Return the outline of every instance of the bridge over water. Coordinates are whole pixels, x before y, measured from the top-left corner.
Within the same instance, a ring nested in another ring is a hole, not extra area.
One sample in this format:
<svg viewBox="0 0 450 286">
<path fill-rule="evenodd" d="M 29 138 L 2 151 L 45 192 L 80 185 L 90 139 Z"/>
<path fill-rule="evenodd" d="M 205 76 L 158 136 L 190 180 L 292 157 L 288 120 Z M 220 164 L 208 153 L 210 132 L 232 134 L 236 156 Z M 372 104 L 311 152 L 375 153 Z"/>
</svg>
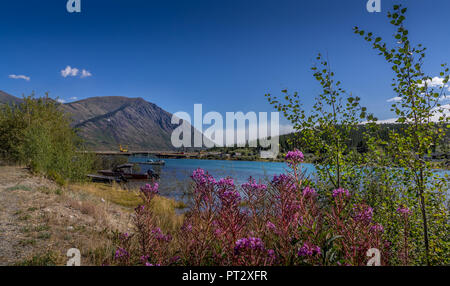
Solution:
<svg viewBox="0 0 450 286">
<path fill-rule="evenodd" d="M 160 151 L 129 151 L 125 152 L 117 151 L 84 151 L 84 153 L 92 153 L 97 155 L 112 156 L 116 155 L 117 156 L 136 156 L 140 155 L 147 156 L 154 156 L 160 158 L 201 158 L 209 156 L 217 156 L 223 154 L 219 152 L 204 152 L 206 151 L 194 152 Z"/>
</svg>

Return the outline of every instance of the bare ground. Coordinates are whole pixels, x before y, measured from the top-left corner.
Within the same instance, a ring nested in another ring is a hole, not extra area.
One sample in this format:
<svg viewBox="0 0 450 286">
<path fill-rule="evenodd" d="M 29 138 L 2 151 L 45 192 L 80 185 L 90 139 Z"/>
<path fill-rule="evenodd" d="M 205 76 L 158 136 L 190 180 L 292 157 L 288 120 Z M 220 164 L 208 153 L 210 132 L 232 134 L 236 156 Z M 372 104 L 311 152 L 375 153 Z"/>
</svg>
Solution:
<svg viewBox="0 0 450 286">
<path fill-rule="evenodd" d="M 113 251 L 108 235 L 112 230 L 129 231 L 131 227 L 130 209 L 116 205 L 104 199 L 77 188 L 66 187 L 62 188 L 42 177 L 32 175 L 28 170 L 18 167 L 0 166 L 0 265 L 7 265 L 20 264 L 45 254 L 52 253 L 52 263 L 59 265 L 64 265 L 67 259 L 66 254 L 69 248 L 78 248 L 82 253 L 82 265 L 101 264 L 103 257 Z"/>
</svg>

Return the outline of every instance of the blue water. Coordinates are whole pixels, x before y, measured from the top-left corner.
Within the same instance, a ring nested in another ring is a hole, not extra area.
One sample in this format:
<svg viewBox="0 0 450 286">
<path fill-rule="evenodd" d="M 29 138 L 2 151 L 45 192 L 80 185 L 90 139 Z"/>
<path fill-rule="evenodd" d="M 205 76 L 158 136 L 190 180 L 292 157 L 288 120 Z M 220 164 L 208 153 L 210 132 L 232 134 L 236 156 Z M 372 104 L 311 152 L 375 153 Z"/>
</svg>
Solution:
<svg viewBox="0 0 450 286">
<path fill-rule="evenodd" d="M 263 183 L 266 183 L 272 179 L 274 175 L 286 173 L 287 167 L 286 163 L 276 162 L 242 161 L 212 160 L 184 159 L 164 159 L 165 165 L 159 166 L 140 164 L 141 171 L 145 172 L 149 169 L 152 169 L 160 174 L 159 188 L 162 195 L 174 198 L 178 200 L 187 201 L 190 191 L 191 179 L 190 177 L 195 169 L 201 168 L 207 171 L 217 179 L 223 178 L 229 176 L 233 178 L 236 184 L 241 184 L 247 181 L 250 176 Z M 314 165 L 310 164 L 301 164 L 302 171 L 308 176 L 313 174 L 315 169 Z M 135 163 L 144 162 L 149 158 L 141 157 L 130 157 L 129 161 Z M 440 170 L 436 172 L 443 176 L 446 174 L 450 175 L 450 171 Z M 136 187 L 144 182 L 132 182 L 130 186 Z"/>
<path fill-rule="evenodd" d="M 208 172 L 217 179 L 228 177 L 232 177 L 236 184 L 241 184 L 246 182 L 250 176 L 256 180 L 265 183 L 271 180 L 274 175 L 278 175 L 286 172 L 286 163 L 272 162 L 244 161 L 210 160 L 186 159 L 164 159 L 165 165 L 159 166 L 140 164 L 141 171 L 145 173 L 148 169 L 152 169 L 160 174 L 160 194 L 181 200 L 185 200 L 189 193 L 192 172 L 197 169 L 201 168 Z M 311 174 L 315 169 L 312 164 L 302 164 L 302 170 L 307 174 Z M 148 158 L 130 157 L 130 162 L 137 163 L 146 161 Z M 136 184 L 142 184 L 142 182 L 133 182 L 132 186 L 136 187 Z"/>
</svg>

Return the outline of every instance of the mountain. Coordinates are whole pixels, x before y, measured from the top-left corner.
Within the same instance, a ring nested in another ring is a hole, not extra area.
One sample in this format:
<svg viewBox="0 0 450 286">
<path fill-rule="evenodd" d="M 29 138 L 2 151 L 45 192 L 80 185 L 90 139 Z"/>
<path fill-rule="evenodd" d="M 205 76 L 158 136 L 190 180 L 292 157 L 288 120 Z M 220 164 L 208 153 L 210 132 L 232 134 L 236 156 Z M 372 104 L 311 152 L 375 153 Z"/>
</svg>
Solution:
<svg viewBox="0 0 450 286">
<path fill-rule="evenodd" d="M 6 93 L 0 90 L 0 104 L 10 104 L 8 105 L 14 104 L 18 104 L 22 101 L 21 99 Z"/>
<path fill-rule="evenodd" d="M 88 148 L 100 150 L 113 150 L 117 149 L 119 144 L 126 145 L 133 150 L 170 150 L 174 149 L 170 140 L 172 131 L 178 126 L 170 124 L 172 115 L 159 107 L 140 98 L 112 97 L 95 97 L 79 101 L 62 105 L 63 110 L 67 113 L 71 115 L 74 127 L 78 130 L 79 135 L 85 139 Z"/>
<path fill-rule="evenodd" d="M 171 124 L 172 114 L 164 110 L 153 103 L 148 102 L 141 98 L 133 98 L 108 96 L 106 97 L 93 97 L 78 101 L 59 105 L 60 107 L 71 119 L 73 128 L 76 128 L 77 132 L 84 140 L 87 148 L 93 150 L 118 150 L 118 145 L 127 146 L 131 150 L 158 150 L 162 151 L 176 149 L 172 146 L 171 139 L 172 132 L 178 125 Z M 0 95 L 0 103 L 20 102 L 21 99 L 2 92 Z M 194 132 L 199 132 L 192 128 L 192 138 L 194 138 Z"/>
</svg>

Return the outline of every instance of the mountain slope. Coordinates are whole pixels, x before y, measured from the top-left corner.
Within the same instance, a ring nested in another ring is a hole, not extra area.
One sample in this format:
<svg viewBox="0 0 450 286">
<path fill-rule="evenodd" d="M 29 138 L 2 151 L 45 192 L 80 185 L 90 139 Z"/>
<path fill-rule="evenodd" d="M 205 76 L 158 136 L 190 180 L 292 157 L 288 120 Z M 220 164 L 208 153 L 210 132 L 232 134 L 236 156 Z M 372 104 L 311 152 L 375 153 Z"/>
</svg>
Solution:
<svg viewBox="0 0 450 286">
<path fill-rule="evenodd" d="M 140 98 L 108 97 L 95 97 L 72 103 L 62 105 L 63 110 L 72 116 L 74 126 L 78 132 L 86 141 L 88 147 L 101 150 L 113 150 L 117 149 L 119 144 L 128 145 L 131 150 L 170 150 L 174 149 L 170 141 L 171 133 L 178 126 L 170 124 L 172 115 L 159 107 Z"/>
<path fill-rule="evenodd" d="M 155 104 L 148 102 L 141 98 L 116 97 L 110 96 L 108 97 L 97 97 L 89 98 L 75 102 L 60 105 L 60 108 L 72 119 L 72 125 L 76 128 L 77 132 L 84 140 L 87 148 L 93 150 L 118 150 L 118 144 L 128 146 L 130 150 L 157 150 L 162 151 L 175 149 L 171 143 L 171 133 L 178 125 L 171 124 L 172 115 Z M 0 103 L 12 104 L 13 103 L 21 103 L 21 99 L 0 91 Z M 192 129 L 191 137 L 194 138 L 194 134 L 197 130 Z"/>
<path fill-rule="evenodd" d="M 6 93 L 0 90 L 0 104 L 9 104 L 9 105 L 14 104 L 18 104 L 23 100 L 21 99 Z"/>
</svg>

